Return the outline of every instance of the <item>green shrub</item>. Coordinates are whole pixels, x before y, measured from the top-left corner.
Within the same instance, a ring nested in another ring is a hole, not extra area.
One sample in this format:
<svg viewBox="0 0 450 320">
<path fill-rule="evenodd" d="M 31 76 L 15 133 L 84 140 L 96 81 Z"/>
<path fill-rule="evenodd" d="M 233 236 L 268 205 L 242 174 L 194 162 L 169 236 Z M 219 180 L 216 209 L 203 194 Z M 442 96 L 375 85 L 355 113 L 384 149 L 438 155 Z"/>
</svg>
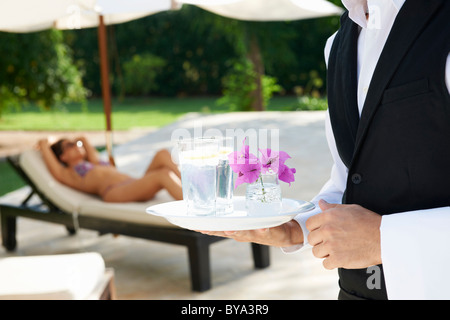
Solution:
<svg viewBox="0 0 450 320">
<path fill-rule="evenodd" d="M 159 86 L 155 79 L 158 74 L 166 64 L 165 60 L 151 54 L 143 54 L 141 55 L 134 55 L 131 60 L 125 62 L 123 66 L 124 72 L 124 85 L 126 94 L 135 96 L 138 95 L 148 95 L 153 91 L 158 90 Z"/>
<path fill-rule="evenodd" d="M 327 110 L 328 106 L 328 104 L 327 99 L 318 97 L 304 96 L 300 96 L 302 97 L 298 97 L 298 103 L 295 110 L 314 111 L 323 110 Z"/>
<path fill-rule="evenodd" d="M 41 32 L 26 34 L 0 33 L 0 47 L 2 54 L 0 61 L 0 115 L 12 107 L 19 107 L 24 104 L 31 102 L 37 103 L 40 107 L 48 109 L 56 105 L 71 102 L 84 102 L 88 92 L 84 87 L 82 81 L 82 74 L 73 61 L 71 49 L 64 43 L 62 31 L 57 30 L 49 30 Z"/>
<path fill-rule="evenodd" d="M 223 91 L 223 96 L 216 102 L 220 105 L 228 106 L 231 111 L 253 111 L 253 102 L 255 98 L 253 94 L 257 87 L 257 74 L 254 70 L 253 64 L 247 58 L 242 61 L 235 62 L 231 71 L 222 79 Z M 278 85 L 276 78 L 265 75 L 262 76 L 262 87 L 263 109 L 267 106 L 274 93 L 282 90 L 281 86 Z"/>
</svg>

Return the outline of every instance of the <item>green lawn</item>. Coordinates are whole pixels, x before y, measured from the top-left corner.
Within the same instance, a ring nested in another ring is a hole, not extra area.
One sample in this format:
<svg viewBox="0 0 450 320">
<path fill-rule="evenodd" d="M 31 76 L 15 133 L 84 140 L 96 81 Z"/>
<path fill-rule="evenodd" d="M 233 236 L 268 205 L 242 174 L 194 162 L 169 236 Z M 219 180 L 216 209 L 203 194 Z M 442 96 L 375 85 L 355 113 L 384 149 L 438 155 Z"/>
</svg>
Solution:
<svg viewBox="0 0 450 320">
<path fill-rule="evenodd" d="M 99 99 L 95 99 L 89 101 L 85 107 L 79 104 L 71 104 L 56 108 L 49 111 L 43 111 L 35 106 L 26 106 L 19 110 L 6 114 L 0 122 L 0 130 L 103 130 L 105 127 L 105 120 L 102 101 Z M 214 103 L 214 99 L 173 99 L 156 98 L 152 99 L 127 99 L 123 101 L 113 101 L 113 108 L 112 125 L 115 130 L 126 130 L 133 127 L 144 127 L 163 126 L 175 120 L 186 112 L 199 111 L 203 108 L 209 107 L 211 110 Z"/>
<path fill-rule="evenodd" d="M 114 130 L 127 130 L 134 127 L 159 127 L 169 124 L 188 112 L 209 112 L 213 113 L 228 112 L 227 108 L 216 105 L 217 97 L 207 97 L 205 98 L 141 98 L 133 99 L 129 98 L 122 101 L 113 101 L 112 126 Z M 23 107 L 19 110 L 14 110 L 0 118 L 0 131 L 11 130 L 105 130 L 105 120 L 102 101 L 98 98 L 89 101 L 84 108 L 79 104 L 72 104 L 46 111 L 41 110 L 37 107 L 32 105 Z M 268 110 L 294 110 L 297 102 L 297 97 L 279 97 L 272 100 Z"/>
<path fill-rule="evenodd" d="M 18 174 L 13 170 L 7 161 L 0 161 L 0 196 L 17 189 L 23 187 L 25 184 Z"/>
</svg>

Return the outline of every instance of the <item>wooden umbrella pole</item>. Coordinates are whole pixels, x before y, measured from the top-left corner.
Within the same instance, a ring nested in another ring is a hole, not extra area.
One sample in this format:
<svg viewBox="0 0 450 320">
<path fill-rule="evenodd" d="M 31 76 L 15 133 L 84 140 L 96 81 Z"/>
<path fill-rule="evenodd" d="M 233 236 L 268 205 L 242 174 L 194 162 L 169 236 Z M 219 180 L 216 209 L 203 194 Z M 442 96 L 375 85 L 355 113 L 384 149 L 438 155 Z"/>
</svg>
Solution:
<svg viewBox="0 0 450 320">
<path fill-rule="evenodd" d="M 111 95 L 109 77 L 109 66 L 107 48 L 107 42 L 106 27 L 104 21 L 104 17 L 99 14 L 98 39 L 99 52 L 100 58 L 101 78 L 102 94 L 104 109 L 106 120 L 106 146 L 109 158 L 109 160 L 112 165 L 115 165 L 114 160 L 112 153 L 112 137 L 111 114 Z"/>
</svg>

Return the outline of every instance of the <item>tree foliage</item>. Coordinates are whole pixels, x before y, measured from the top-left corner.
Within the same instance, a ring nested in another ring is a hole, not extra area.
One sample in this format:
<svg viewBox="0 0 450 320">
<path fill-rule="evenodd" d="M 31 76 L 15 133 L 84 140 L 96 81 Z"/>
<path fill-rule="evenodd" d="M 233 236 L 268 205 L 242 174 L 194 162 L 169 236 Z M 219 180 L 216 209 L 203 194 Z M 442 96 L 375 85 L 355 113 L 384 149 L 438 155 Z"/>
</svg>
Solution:
<svg viewBox="0 0 450 320">
<path fill-rule="evenodd" d="M 148 53 L 146 53 L 141 55 L 137 54 L 133 56 L 131 60 L 124 62 L 123 66 L 124 72 L 124 89 L 127 94 L 134 95 L 147 95 L 152 92 L 159 89 L 159 85 L 155 80 L 157 75 L 167 63 L 164 59 L 160 58 Z"/>
<path fill-rule="evenodd" d="M 339 17 L 330 17 L 297 21 L 275 22 L 244 22 L 219 16 L 194 6 L 184 5 L 182 10 L 163 12 L 134 21 L 108 27 L 112 87 L 115 94 L 127 91 L 123 89 L 124 79 L 123 67 L 125 63 L 132 60 L 134 55 L 152 54 L 163 59 L 167 64 L 156 76 L 155 81 L 159 84 L 159 88 L 152 90 L 149 94 L 166 96 L 205 95 L 222 95 L 222 78 L 228 74 L 233 67 L 232 61 L 241 61 L 248 53 L 246 42 L 251 34 L 255 34 L 259 43 L 264 64 L 264 73 L 277 79 L 280 86 L 288 93 L 294 93 L 294 89 L 299 86 L 308 89 L 312 84 L 310 76 L 313 70 L 316 77 L 322 80 L 322 86 L 316 89 L 323 94 L 325 89 L 325 66 L 323 52 L 326 39 L 338 29 Z M 95 95 L 100 95 L 99 67 L 96 30 L 92 29 L 65 31 L 67 42 L 74 51 L 74 56 L 83 67 L 85 72 L 84 83 Z M 314 79 L 316 85 L 321 83 Z"/>
<path fill-rule="evenodd" d="M 218 104 L 227 106 L 230 109 L 234 111 L 251 111 L 255 110 L 254 105 L 254 93 L 257 88 L 257 79 L 259 76 L 255 70 L 252 62 L 246 58 L 241 61 L 238 61 L 233 63 L 229 73 L 223 77 L 223 96 L 218 100 Z M 273 94 L 281 91 L 283 89 L 277 84 L 277 80 L 273 77 L 265 75 L 261 76 L 261 97 L 263 110 L 266 107 Z"/>
<path fill-rule="evenodd" d="M 70 101 L 84 101 L 87 92 L 82 83 L 82 74 L 73 62 L 70 48 L 64 43 L 62 31 L 51 30 L 43 32 L 24 34 L 0 33 L 0 46 L 2 54 L 0 61 L 0 114 L 11 107 L 19 107 L 24 103 L 32 101 L 45 109 L 59 103 L 66 103 Z"/>
</svg>

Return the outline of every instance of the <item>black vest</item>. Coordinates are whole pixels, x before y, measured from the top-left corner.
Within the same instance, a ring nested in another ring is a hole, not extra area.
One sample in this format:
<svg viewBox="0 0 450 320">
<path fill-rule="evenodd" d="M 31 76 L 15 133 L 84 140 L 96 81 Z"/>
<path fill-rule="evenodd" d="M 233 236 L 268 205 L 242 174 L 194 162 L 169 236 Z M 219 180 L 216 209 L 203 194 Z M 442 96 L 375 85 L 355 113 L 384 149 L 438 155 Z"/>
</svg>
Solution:
<svg viewBox="0 0 450 320">
<path fill-rule="evenodd" d="M 328 64 L 328 94 L 331 123 L 339 155 L 349 171 L 343 203 L 360 205 L 381 215 L 446 206 L 450 206 L 450 97 L 445 81 L 445 65 L 450 49 L 450 0 L 407 0 L 398 15 L 375 70 L 360 119 L 357 104 L 357 43 L 359 27 L 344 13 L 341 19 L 341 27 L 333 43 Z M 386 299 L 387 295 L 381 266 L 381 289 L 368 289 L 367 280 L 373 275 L 366 269 L 339 269 L 341 293 L 347 297 L 371 299 Z"/>
</svg>

